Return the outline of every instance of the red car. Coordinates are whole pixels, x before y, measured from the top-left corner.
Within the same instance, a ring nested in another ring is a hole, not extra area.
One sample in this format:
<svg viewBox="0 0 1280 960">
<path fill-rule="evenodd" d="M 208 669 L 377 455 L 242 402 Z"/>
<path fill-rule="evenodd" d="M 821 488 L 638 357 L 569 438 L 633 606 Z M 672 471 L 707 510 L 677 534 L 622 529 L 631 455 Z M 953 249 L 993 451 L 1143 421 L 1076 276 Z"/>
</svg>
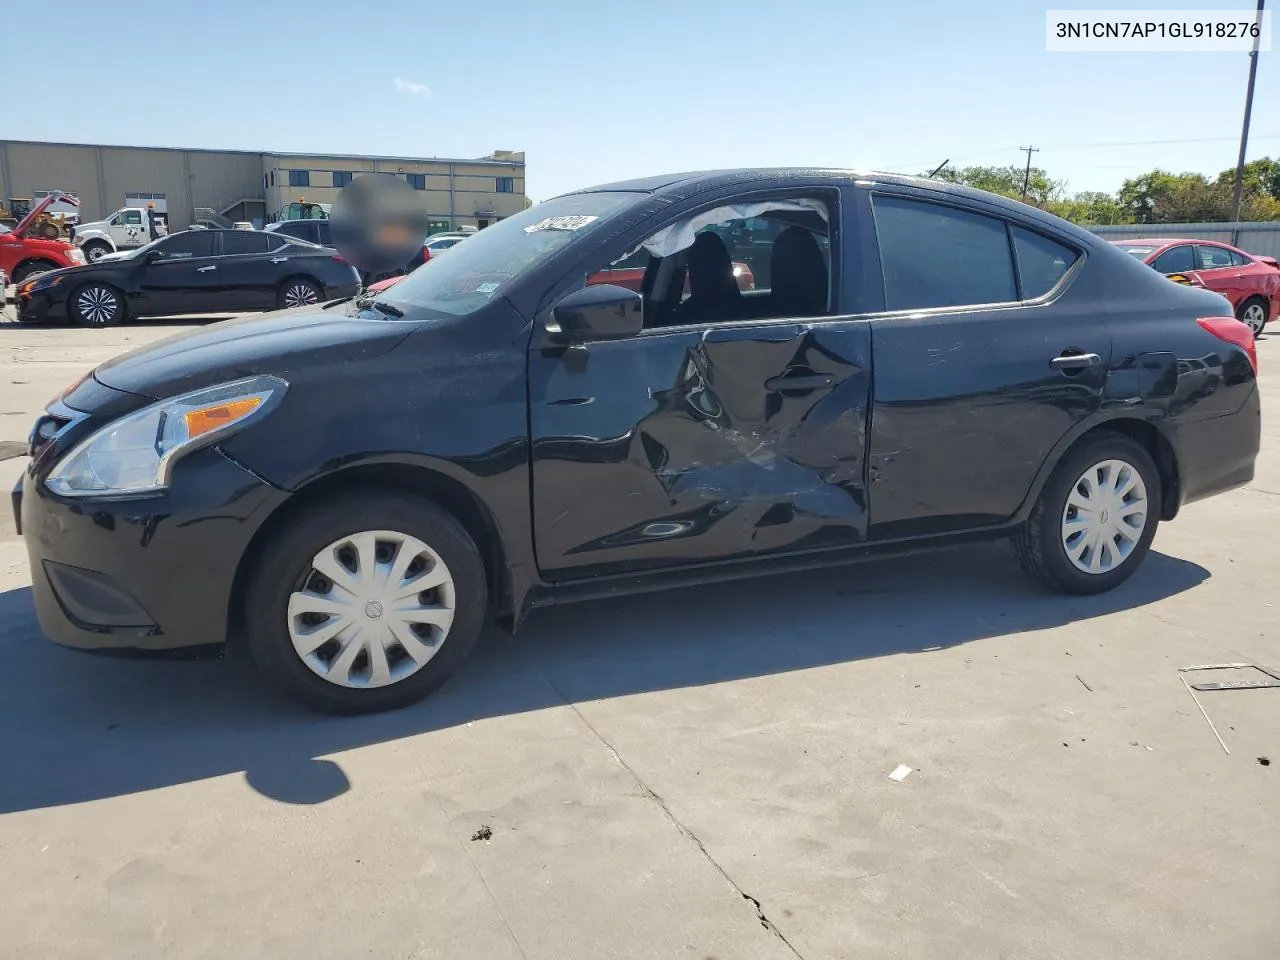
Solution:
<svg viewBox="0 0 1280 960">
<path fill-rule="evenodd" d="M 62 240 L 52 240 L 26 236 L 27 232 L 44 210 L 59 198 L 60 194 L 54 192 L 41 199 L 13 229 L 0 226 L 0 268 L 11 283 L 18 284 L 36 274 L 58 269 L 85 264 L 84 255 L 74 243 Z"/>
<path fill-rule="evenodd" d="M 647 258 L 645 254 L 637 253 L 591 276 L 588 281 L 588 285 L 609 284 L 620 286 L 639 292 L 642 284 Z M 754 275 L 747 264 L 734 262 L 733 273 L 739 289 L 744 290 L 754 290 L 755 282 Z M 405 278 L 401 276 L 395 276 L 370 285 L 366 290 L 371 293 L 379 293 Z"/>
<path fill-rule="evenodd" d="M 1181 239 L 1144 239 L 1113 241 L 1119 247 L 1165 275 L 1180 275 L 1228 298 L 1238 318 L 1249 326 L 1256 336 L 1261 333 L 1265 324 L 1280 313 L 1280 265 L 1275 258 L 1248 254 L 1227 244 L 1214 241 Z"/>
</svg>

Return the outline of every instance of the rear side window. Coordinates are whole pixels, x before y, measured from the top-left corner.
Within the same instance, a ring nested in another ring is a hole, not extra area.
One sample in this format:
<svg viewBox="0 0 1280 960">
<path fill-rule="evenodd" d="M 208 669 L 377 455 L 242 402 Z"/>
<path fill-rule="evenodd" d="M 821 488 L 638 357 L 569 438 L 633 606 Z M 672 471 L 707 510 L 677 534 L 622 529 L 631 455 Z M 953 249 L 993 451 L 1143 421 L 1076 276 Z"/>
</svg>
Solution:
<svg viewBox="0 0 1280 960">
<path fill-rule="evenodd" d="M 907 310 L 1009 302 L 1017 300 L 1013 260 L 1003 220 L 935 203 L 881 195 L 872 200 L 882 266 L 887 310 Z"/>
<path fill-rule="evenodd" d="M 1243 256 L 1225 248 L 1211 245 L 1202 245 L 1198 247 L 1200 259 L 1200 269 L 1215 269 L 1243 265 L 1247 262 Z"/>
<path fill-rule="evenodd" d="M 1056 241 L 1037 233 L 1018 226 L 1010 226 L 1021 285 L 1022 300 L 1030 300 L 1041 296 L 1053 289 L 1079 256 L 1075 251 Z"/>
<path fill-rule="evenodd" d="M 252 231 L 233 231 L 225 231 L 222 235 L 223 255 L 235 255 L 264 253 L 279 245 L 278 239 L 273 237 L 269 234 Z"/>
<path fill-rule="evenodd" d="M 1158 272 L 1166 274 L 1185 272 L 1197 269 L 1193 248 L 1190 244 L 1183 244 L 1169 249 L 1154 260 L 1151 265 Z"/>
</svg>

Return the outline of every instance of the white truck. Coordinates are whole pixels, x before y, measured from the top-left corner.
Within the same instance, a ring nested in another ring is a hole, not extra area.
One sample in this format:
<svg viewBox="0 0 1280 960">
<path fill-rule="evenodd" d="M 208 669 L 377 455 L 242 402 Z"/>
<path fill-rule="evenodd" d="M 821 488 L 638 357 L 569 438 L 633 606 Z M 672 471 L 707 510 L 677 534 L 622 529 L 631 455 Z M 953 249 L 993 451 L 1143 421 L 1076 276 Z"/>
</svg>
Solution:
<svg viewBox="0 0 1280 960">
<path fill-rule="evenodd" d="M 106 255 L 142 246 L 152 239 L 148 212 L 155 216 L 157 236 L 167 235 L 167 216 L 162 210 L 128 206 L 120 209 L 104 220 L 80 224 L 75 228 L 74 241 L 82 250 L 88 262 L 96 262 Z"/>
</svg>

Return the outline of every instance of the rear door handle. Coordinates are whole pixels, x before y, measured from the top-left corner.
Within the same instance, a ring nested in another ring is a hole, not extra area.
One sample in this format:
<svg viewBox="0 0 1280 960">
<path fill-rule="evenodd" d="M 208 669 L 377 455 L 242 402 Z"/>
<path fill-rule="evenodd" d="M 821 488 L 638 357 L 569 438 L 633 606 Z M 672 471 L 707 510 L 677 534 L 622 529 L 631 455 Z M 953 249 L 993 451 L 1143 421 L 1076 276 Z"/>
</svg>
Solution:
<svg viewBox="0 0 1280 960">
<path fill-rule="evenodd" d="M 206 272 L 215 270 L 218 268 L 214 265 L 202 266 L 204 267 L 197 268 L 197 272 Z"/>
<path fill-rule="evenodd" d="M 768 390 L 777 392 L 808 391 L 830 388 L 834 385 L 834 378 L 829 375 L 795 375 L 789 376 L 784 374 L 772 377 L 765 381 L 765 386 Z"/>
<path fill-rule="evenodd" d="M 1100 355 L 1093 353 L 1064 353 L 1052 359 L 1049 365 L 1056 370 L 1077 370 L 1099 365 L 1102 361 Z"/>
</svg>

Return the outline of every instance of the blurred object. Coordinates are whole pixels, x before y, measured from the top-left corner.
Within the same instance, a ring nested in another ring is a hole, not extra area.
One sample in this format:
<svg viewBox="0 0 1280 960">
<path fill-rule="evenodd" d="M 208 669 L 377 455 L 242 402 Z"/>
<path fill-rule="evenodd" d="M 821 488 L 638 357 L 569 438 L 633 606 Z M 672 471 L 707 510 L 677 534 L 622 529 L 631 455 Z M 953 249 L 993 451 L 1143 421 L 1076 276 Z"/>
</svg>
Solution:
<svg viewBox="0 0 1280 960">
<path fill-rule="evenodd" d="M 254 228 L 252 222 L 242 221 L 238 221 L 233 224 L 233 229 L 238 230 L 253 230 Z"/>
<path fill-rule="evenodd" d="M 333 245 L 348 261 L 364 272 L 372 274 L 400 271 L 415 257 L 420 256 L 429 227 L 429 218 L 423 201 L 417 192 L 402 179 L 392 176 L 366 176 L 354 180 L 341 190 L 331 209 L 329 218 Z"/>
</svg>

